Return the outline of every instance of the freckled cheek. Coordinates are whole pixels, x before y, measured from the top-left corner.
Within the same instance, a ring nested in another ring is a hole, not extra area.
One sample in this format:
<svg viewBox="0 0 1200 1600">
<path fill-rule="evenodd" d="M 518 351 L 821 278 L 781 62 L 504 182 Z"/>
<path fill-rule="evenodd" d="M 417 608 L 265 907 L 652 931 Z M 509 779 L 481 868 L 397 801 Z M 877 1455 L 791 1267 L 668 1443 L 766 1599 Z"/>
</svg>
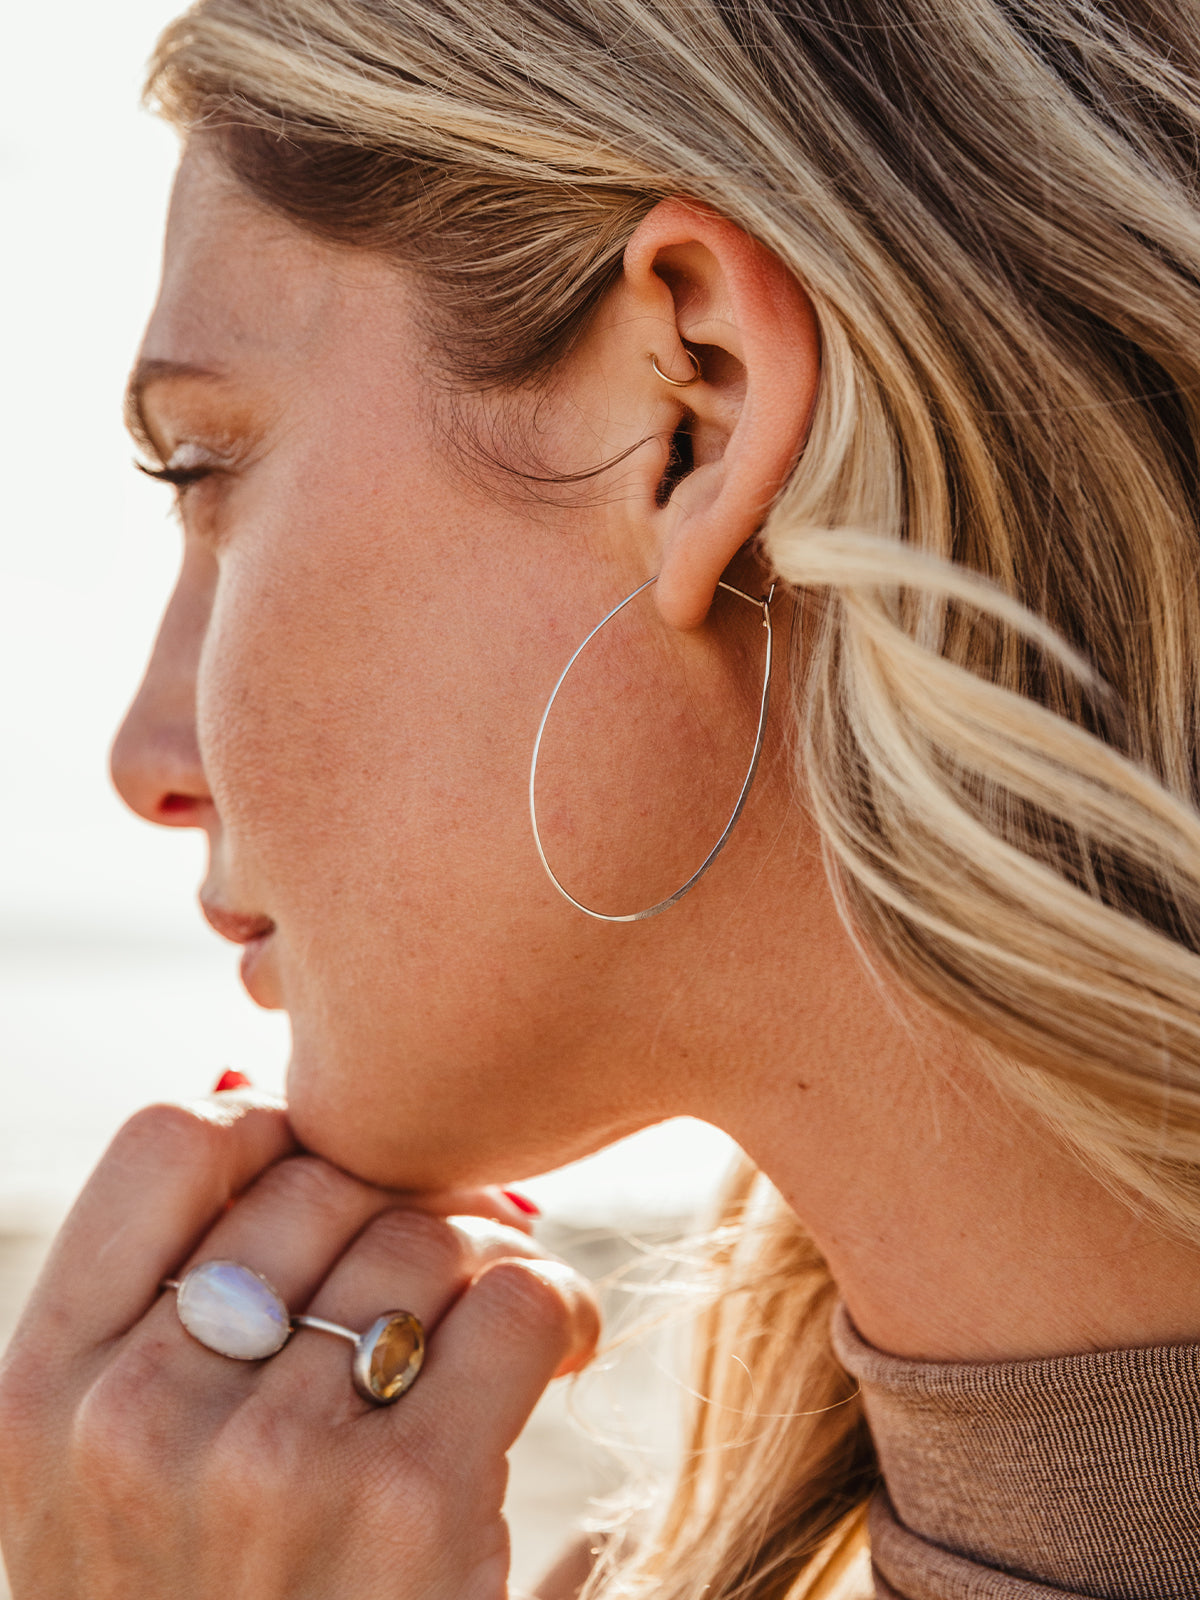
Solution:
<svg viewBox="0 0 1200 1600">
<path fill-rule="evenodd" d="M 197 684 L 198 724 L 206 771 L 224 826 L 224 844 L 235 884 L 253 890 L 273 917 L 294 911 L 319 939 L 344 917 L 375 918 L 381 927 L 416 909 L 428 916 L 431 886 L 447 877 L 486 870 L 505 820 L 523 819 L 524 745 L 515 761 L 497 740 L 497 695 L 492 658 L 478 665 L 482 681 L 469 678 L 475 618 L 458 589 L 441 604 L 437 587 L 400 580 L 376 549 L 338 535 L 337 560 L 329 559 L 327 532 L 305 530 L 297 519 L 275 545 L 264 539 L 251 555 L 224 560 Z"/>
<path fill-rule="evenodd" d="M 224 569 L 201 663 L 197 694 L 198 726 L 205 767 L 233 854 L 244 857 L 246 870 L 297 883 L 325 858 L 336 854 L 344 868 L 370 846 L 362 827 L 364 809 L 385 820 L 377 803 L 368 807 L 364 786 L 382 792 L 380 721 L 369 709 L 378 702 L 377 665 L 355 637 L 354 621 L 327 583 L 308 582 L 304 566 L 278 572 L 232 561 Z"/>
</svg>

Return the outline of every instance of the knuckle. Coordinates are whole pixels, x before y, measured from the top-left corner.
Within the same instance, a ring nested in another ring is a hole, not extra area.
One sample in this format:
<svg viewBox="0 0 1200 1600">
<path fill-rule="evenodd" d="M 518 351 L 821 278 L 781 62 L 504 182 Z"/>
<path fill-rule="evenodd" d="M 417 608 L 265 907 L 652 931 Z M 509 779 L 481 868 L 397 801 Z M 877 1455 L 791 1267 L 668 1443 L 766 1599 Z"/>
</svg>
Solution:
<svg viewBox="0 0 1200 1600">
<path fill-rule="evenodd" d="M 454 1213 L 446 1216 L 446 1223 L 460 1236 L 469 1255 L 476 1257 L 481 1265 L 487 1260 L 510 1256 L 535 1257 L 540 1253 L 538 1247 L 526 1233 L 492 1218 L 469 1214 Z"/>
<path fill-rule="evenodd" d="M 461 1535 L 461 1500 L 451 1479 L 432 1466 L 429 1453 L 419 1453 L 412 1440 L 406 1439 L 393 1454 L 387 1472 L 380 1473 L 377 1462 L 363 1456 L 358 1475 L 363 1488 L 361 1503 L 367 1515 L 383 1516 L 409 1555 L 422 1548 L 435 1551 L 452 1548 L 456 1537 Z"/>
<path fill-rule="evenodd" d="M 149 1340 L 126 1347 L 97 1377 L 83 1395 L 73 1417 L 68 1452 L 81 1479 L 102 1490 L 109 1499 L 124 1500 L 136 1495 L 148 1480 L 157 1480 L 173 1450 L 167 1422 L 174 1410 L 162 1395 L 168 1355 L 163 1343 Z"/>
<path fill-rule="evenodd" d="M 323 1211 L 341 1208 L 365 1187 L 357 1181 L 314 1155 L 298 1155 L 279 1162 L 267 1170 L 255 1186 L 294 1209 Z"/>
<path fill-rule="evenodd" d="M 441 1218 L 417 1211 L 390 1208 L 376 1216 L 362 1236 L 362 1247 L 386 1263 L 402 1262 L 406 1265 L 439 1280 L 462 1275 L 467 1269 L 465 1242 L 461 1234 Z"/>
<path fill-rule="evenodd" d="M 117 1132 L 110 1147 L 110 1156 L 117 1162 L 141 1169 L 149 1165 L 170 1169 L 185 1165 L 190 1168 L 215 1164 L 227 1142 L 227 1132 L 220 1124 L 207 1118 L 198 1110 L 179 1104 L 164 1102 L 145 1106 L 134 1113 Z"/>
<path fill-rule="evenodd" d="M 565 1341 L 570 1335 L 577 1315 L 580 1281 L 569 1269 L 559 1272 L 552 1262 L 535 1263 L 509 1259 L 490 1265 L 477 1281 L 475 1293 L 488 1301 L 488 1313 L 504 1319 L 504 1324 L 518 1334 L 523 1330 L 538 1337 L 559 1336 Z"/>
<path fill-rule="evenodd" d="M 279 1404 L 278 1394 L 267 1398 L 255 1391 L 230 1413 L 216 1433 L 207 1451 L 203 1472 L 206 1501 L 219 1509 L 222 1503 L 231 1509 L 264 1502 L 279 1494 L 293 1493 L 313 1466 L 312 1442 L 291 1410 Z"/>
</svg>

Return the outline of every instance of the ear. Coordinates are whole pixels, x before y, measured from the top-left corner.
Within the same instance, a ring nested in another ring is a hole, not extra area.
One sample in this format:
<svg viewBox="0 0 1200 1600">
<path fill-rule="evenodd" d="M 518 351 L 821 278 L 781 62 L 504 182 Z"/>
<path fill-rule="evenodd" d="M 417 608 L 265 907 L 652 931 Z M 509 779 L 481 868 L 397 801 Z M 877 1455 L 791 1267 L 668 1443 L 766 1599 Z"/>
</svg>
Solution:
<svg viewBox="0 0 1200 1600">
<path fill-rule="evenodd" d="M 777 257 L 731 222 L 695 202 L 673 199 L 659 203 L 641 223 L 626 247 L 621 291 L 633 339 L 644 347 L 628 356 L 640 360 L 661 404 L 672 406 L 690 437 L 692 463 L 661 506 L 656 498 L 650 517 L 660 551 L 660 575 L 654 591 L 660 614 L 667 625 L 684 631 L 703 623 L 722 573 L 759 528 L 773 500 L 789 476 L 806 438 L 819 376 L 820 341 L 813 307 L 796 279 Z M 653 373 L 645 346 L 670 378 L 690 377 L 694 355 L 701 373 L 695 381 L 675 388 Z"/>
</svg>

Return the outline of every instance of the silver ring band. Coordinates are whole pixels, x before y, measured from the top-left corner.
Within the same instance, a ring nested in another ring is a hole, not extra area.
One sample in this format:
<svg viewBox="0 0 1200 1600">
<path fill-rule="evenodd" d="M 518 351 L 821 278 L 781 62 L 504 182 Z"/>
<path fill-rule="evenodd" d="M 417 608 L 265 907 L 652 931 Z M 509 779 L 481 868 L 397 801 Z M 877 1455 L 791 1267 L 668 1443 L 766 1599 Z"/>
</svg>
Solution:
<svg viewBox="0 0 1200 1600">
<path fill-rule="evenodd" d="M 360 1336 L 352 1330 L 322 1318 L 305 1315 L 294 1315 L 291 1320 L 293 1328 L 307 1328 L 344 1338 L 356 1346 Z"/>
</svg>

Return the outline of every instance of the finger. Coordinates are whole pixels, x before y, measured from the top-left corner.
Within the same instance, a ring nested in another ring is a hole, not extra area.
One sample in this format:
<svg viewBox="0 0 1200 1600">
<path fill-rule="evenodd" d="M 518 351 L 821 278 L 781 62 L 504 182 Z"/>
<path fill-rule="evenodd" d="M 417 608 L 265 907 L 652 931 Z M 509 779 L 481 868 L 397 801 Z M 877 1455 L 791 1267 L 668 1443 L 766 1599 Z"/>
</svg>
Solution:
<svg viewBox="0 0 1200 1600">
<path fill-rule="evenodd" d="M 170 1272 L 180 1279 L 193 1265 L 216 1259 L 238 1262 L 265 1277 L 291 1310 L 303 1309 L 336 1261 L 373 1217 L 398 1203 L 395 1192 L 362 1182 L 316 1156 L 298 1153 L 270 1166 L 222 1214 L 187 1257 Z"/>
<path fill-rule="evenodd" d="M 529 1235 L 540 1212 L 538 1207 L 525 1196 L 514 1191 L 489 1186 L 477 1188 L 448 1190 L 428 1193 L 408 1192 L 397 1195 L 395 1203 L 440 1216 L 460 1216 L 473 1215 L 491 1219 Z"/>
<path fill-rule="evenodd" d="M 276 1163 L 262 1174 L 217 1221 L 185 1261 L 172 1267 L 169 1275 L 180 1280 L 194 1265 L 213 1260 L 235 1261 L 266 1278 L 290 1312 L 304 1311 L 335 1263 L 373 1219 L 387 1210 L 418 1211 L 431 1217 L 445 1216 L 461 1205 L 504 1225 L 529 1220 L 494 1190 L 464 1190 L 405 1195 L 362 1182 L 318 1157 L 301 1154 Z M 459 1292 L 487 1256 L 474 1251 L 469 1241 L 470 1217 L 464 1215 L 459 1233 L 450 1235 L 455 1256 L 455 1293 Z M 147 1318 L 148 1335 L 161 1336 L 164 1318 L 178 1314 L 169 1293 Z M 245 1381 L 235 1368 L 225 1374 L 232 1382 Z"/>
<path fill-rule="evenodd" d="M 407 1209 L 384 1211 L 371 1222 L 330 1273 L 308 1306 L 306 1311 L 359 1333 L 386 1312 L 405 1310 L 416 1314 L 430 1335 L 486 1263 L 505 1259 L 541 1257 L 541 1253 L 525 1234 L 483 1218 L 468 1216 L 441 1219 Z M 363 1403 L 351 1386 L 351 1346 L 329 1335 L 301 1328 L 262 1374 L 264 1399 L 274 1390 L 282 1404 L 288 1395 L 321 1396 L 315 1403 L 335 1413 L 361 1414 Z"/>
<path fill-rule="evenodd" d="M 260 1172 L 296 1148 L 284 1109 L 273 1097 L 237 1095 L 183 1105 L 154 1105 L 137 1112 L 118 1132 L 63 1225 L 22 1325 L 22 1332 L 33 1326 L 50 1348 L 69 1339 L 73 1349 L 98 1344 L 123 1333 L 140 1318 L 159 1292 L 159 1283 L 228 1205 Z"/>
<path fill-rule="evenodd" d="M 290 1312 L 303 1311 L 335 1263 L 372 1219 L 403 1201 L 403 1208 L 437 1216 L 458 1205 L 472 1206 L 504 1222 L 529 1220 L 495 1190 L 463 1190 L 405 1196 L 361 1181 L 317 1157 L 301 1154 L 273 1164 L 223 1213 L 186 1260 L 171 1267 L 170 1276 L 180 1279 L 198 1263 L 222 1259 L 242 1264 L 266 1279 Z M 175 1381 L 193 1392 L 203 1387 L 210 1403 L 219 1406 L 260 1381 L 258 1367 L 221 1356 L 184 1333 L 174 1296 L 167 1292 L 148 1312 L 137 1336 L 144 1343 L 167 1339 L 174 1350 Z M 456 1292 L 461 1290 L 483 1257 L 473 1257 L 463 1250 Z"/>
<path fill-rule="evenodd" d="M 395 1426 L 415 1428 L 434 1445 L 451 1471 L 458 1462 L 469 1472 L 472 1462 L 505 1454 L 512 1446 L 551 1379 L 584 1367 L 594 1354 L 601 1326 L 599 1309 L 591 1285 L 565 1261 L 509 1258 L 487 1264 L 442 1320 L 430 1342 L 424 1368 L 415 1388 L 398 1403 Z"/>
<path fill-rule="evenodd" d="M 265 1278 L 291 1313 L 304 1309 L 331 1267 L 373 1218 L 395 1205 L 395 1193 L 365 1183 L 314 1156 L 297 1155 L 270 1166 L 221 1216 L 192 1253 L 171 1275 L 181 1280 L 191 1268 L 203 1262 L 234 1261 Z M 174 1293 L 166 1292 L 150 1310 L 133 1337 L 145 1344 L 167 1339 L 173 1349 L 176 1384 L 193 1391 L 203 1387 L 212 1402 L 221 1404 L 259 1381 L 259 1366 L 221 1356 L 185 1333 Z"/>
</svg>

